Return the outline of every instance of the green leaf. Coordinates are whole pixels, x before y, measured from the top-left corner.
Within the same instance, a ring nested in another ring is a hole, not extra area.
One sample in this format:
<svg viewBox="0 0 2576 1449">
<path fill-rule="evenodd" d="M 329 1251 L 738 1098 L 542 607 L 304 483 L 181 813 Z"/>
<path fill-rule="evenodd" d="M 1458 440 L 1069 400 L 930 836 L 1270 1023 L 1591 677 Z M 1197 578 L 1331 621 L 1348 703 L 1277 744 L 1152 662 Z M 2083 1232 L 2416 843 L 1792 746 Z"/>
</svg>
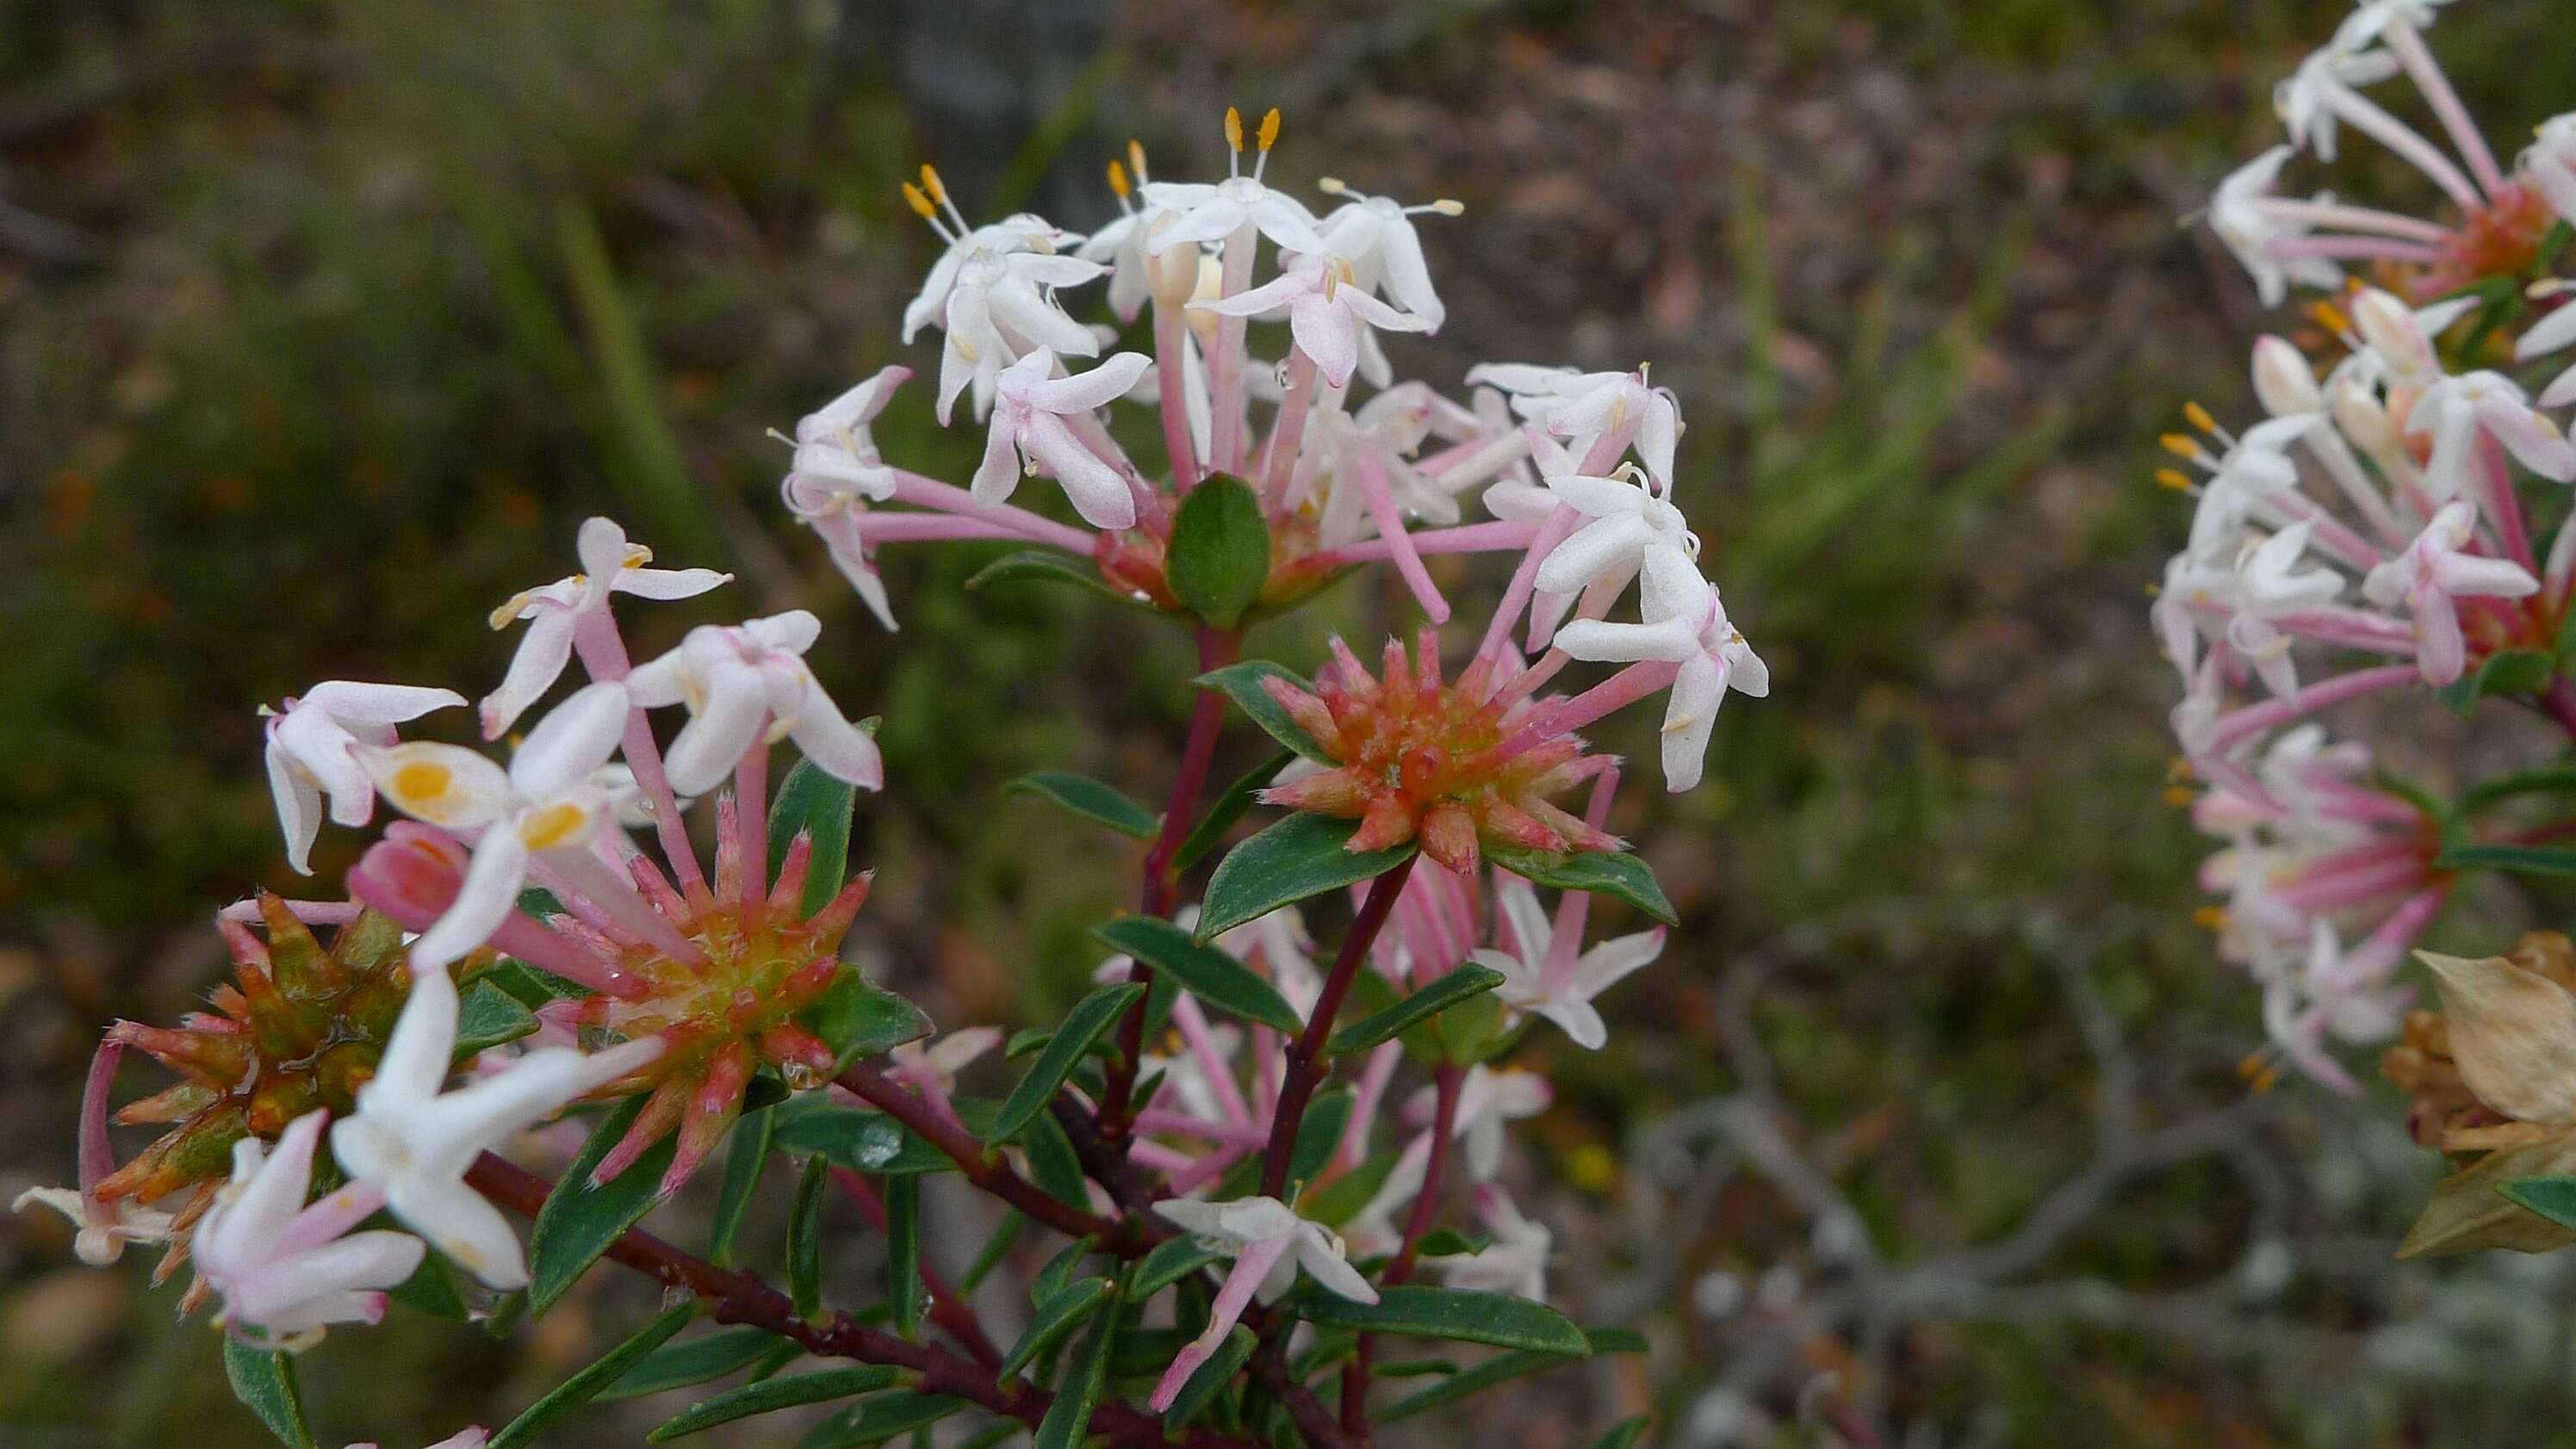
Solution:
<svg viewBox="0 0 2576 1449">
<path fill-rule="evenodd" d="M 1036 582 L 1074 585 L 1119 602 L 1160 616 L 1165 613 L 1151 602 L 1108 584 L 1088 561 L 1060 551 L 1034 548 L 1012 552 L 983 567 L 966 581 L 965 588 L 972 590 L 998 583 Z"/>
<path fill-rule="evenodd" d="M 1336 763 L 1263 687 L 1263 681 L 1275 677 L 1302 691 L 1313 693 L 1313 687 L 1301 677 L 1275 663 L 1258 659 L 1239 662 L 1201 675 L 1192 681 L 1198 688 L 1220 690 L 1274 740 L 1298 754 L 1323 764 Z"/>
<path fill-rule="evenodd" d="M 1040 796 L 1075 815 L 1136 839 L 1152 839 L 1159 830 L 1159 817 L 1108 784 L 1065 772 L 1039 772 L 1017 778 L 1004 785 L 1004 793 Z"/>
<path fill-rule="evenodd" d="M 2520 1178 L 2502 1183 L 2497 1190 L 2508 1200 L 2563 1228 L 2576 1230 L 2576 1177 L 2547 1176 Z"/>
<path fill-rule="evenodd" d="M 1226 1260 L 1224 1255 L 1201 1246 L 1194 1237 L 1183 1234 L 1160 1243 L 1139 1262 L 1131 1278 L 1128 1292 L 1130 1301 L 1142 1303 L 1158 1292 L 1205 1267 Z"/>
<path fill-rule="evenodd" d="M 1373 1305 L 1347 1301 L 1311 1285 L 1289 1301 L 1291 1311 L 1309 1323 L 1358 1331 L 1470 1342 L 1581 1357 L 1591 1352 L 1587 1338 L 1571 1321 L 1540 1303 L 1499 1293 L 1409 1285 L 1380 1289 L 1380 1302 Z"/>
<path fill-rule="evenodd" d="M 836 1165 L 865 1173 L 894 1175 L 952 1170 L 955 1162 L 881 1112 L 832 1102 L 822 1093 L 808 1093 L 779 1105 L 772 1150 L 797 1155 L 821 1152 Z"/>
<path fill-rule="evenodd" d="M 538 1213 L 531 1235 L 529 1311 L 543 1313 L 604 1253 L 611 1243 L 658 1203 L 657 1188 L 676 1151 L 676 1134 L 668 1135 L 607 1184 L 593 1186 L 590 1175 L 636 1120 L 647 1098 L 641 1094 L 620 1104 L 603 1117 Z"/>
<path fill-rule="evenodd" d="M 1168 1432 L 1177 1433 L 1224 1390 L 1251 1355 L 1258 1341 L 1248 1328 L 1237 1323 L 1211 1357 L 1202 1363 L 1185 1382 L 1162 1419 Z"/>
<path fill-rule="evenodd" d="M 1299 1186 L 1314 1179 L 1341 1144 L 1356 1100 L 1356 1091 L 1346 1087 L 1319 1094 L 1310 1103 L 1298 1129 L 1292 1148 L 1288 1175 L 1291 1197 Z"/>
<path fill-rule="evenodd" d="M 1148 916 L 1125 916 L 1099 926 L 1092 933 L 1097 940 L 1158 970 L 1170 973 L 1181 986 L 1203 1000 L 1231 1014 L 1293 1035 L 1304 1028 L 1303 1020 L 1272 985 L 1222 949 L 1195 941 L 1189 932 L 1166 920 Z"/>
<path fill-rule="evenodd" d="M 970 1294 L 1006 1258 L 1025 1230 L 1029 1220 L 1014 1207 L 1005 1211 L 975 1259 L 953 1290 L 960 1294 Z"/>
<path fill-rule="evenodd" d="M 1174 855 L 1173 870 L 1184 873 L 1224 840 L 1224 836 L 1255 802 L 1256 797 L 1298 754 L 1292 750 L 1281 750 L 1236 779 L 1191 830 Z"/>
<path fill-rule="evenodd" d="M 648 1432 L 647 1442 L 662 1443 L 727 1422 L 795 1406 L 829 1401 L 882 1390 L 901 1382 L 902 1370 L 889 1366 L 870 1365 L 832 1369 L 760 1381 L 740 1386 L 699 1402 Z"/>
<path fill-rule="evenodd" d="M 1387 1405 L 1376 1417 L 1380 1423 L 1396 1422 L 1460 1400 L 1512 1379 L 1578 1361 L 1579 1355 L 1524 1349 L 1500 1354 Z M 1585 1339 L 1595 1353 L 1643 1351 L 1643 1344 L 1631 1331 L 1618 1329 L 1584 1330 Z"/>
<path fill-rule="evenodd" d="M 532 1010 L 541 1009 L 555 1000 L 584 998 L 595 994 L 587 988 L 512 958 L 504 958 L 483 969 L 472 978 L 475 983 L 495 987 Z"/>
<path fill-rule="evenodd" d="M 698 1313 L 699 1305 L 692 1299 L 667 1308 L 640 1331 L 556 1387 L 491 1437 L 487 1449 L 516 1449 L 535 1440 L 627 1374 L 687 1324 Z"/>
<path fill-rule="evenodd" d="M 452 1264 L 441 1253 L 425 1254 L 420 1266 L 408 1280 L 388 1291 L 391 1300 L 415 1311 L 460 1322 L 468 1320 L 471 1315 L 465 1291 Z"/>
<path fill-rule="evenodd" d="M 788 1267 L 791 1300 L 798 1318 L 811 1318 L 819 1308 L 821 1287 L 821 1215 L 824 1190 L 828 1183 L 830 1161 L 819 1153 L 806 1159 L 794 1197 L 788 1229 Z"/>
<path fill-rule="evenodd" d="M 1231 629 L 1259 597 L 1270 573 L 1271 535 L 1257 494 L 1242 478 L 1214 472 L 1201 480 L 1176 508 L 1165 558 L 1166 579 L 1174 595 L 1215 629 Z"/>
<path fill-rule="evenodd" d="M 775 1107 L 745 1112 L 731 1131 L 709 1235 L 709 1259 L 719 1266 L 732 1266 L 733 1250 L 743 1220 L 759 1184 L 761 1172 L 770 1151 L 777 1119 Z"/>
<path fill-rule="evenodd" d="M 2576 762 L 2564 762 L 2508 772 L 2483 780 L 2461 795 L 2457 808 L 2459 813 L 2471 813 L 2508 798 L 2526 794 L 2576 792 Z M 2576 610 L 2570 610 L 2570 616 L 2576 619 Z"/>
<path fill-rule="evenodd" d="M 1416 848 L 1411 844 L 1376 852 L 1354 852 L 1344 848 L 1358 823 L 1301 812 L 1289 815 L 1240 843 L 1222 859 L 1208 883 L 1194 935 L 1202 942 L 1289 904 L 1375 878 L 1407 860 Z"/>
<path fill-rule="evenodd" d="M 481 1051 L 530 1035 L 538 1029 L 539 1022 L 533 1012 L 505 989 L 479 979 L 464 992 L 458 1011 L 456 1042 L 451 1060 L 461 1063 Z"/>
<path fill-rule="evenodd" d="M 288 1352 L 256 1349 L 227 1335 L 223 1339 L 223 1361 L 227 1381 L 233 1393 L 289 1449 L 314 1449 L 314 1439 L 305 1422 L 299 1393 Z"/>
<path fill-rule="evenodd" d="M 1090 1044 L 1146 991 L 1142 984 L 1118 983 L 1097 988 L 1075 1005 L 1045 1049 L 1006 1100 L 984 1140 L 995 1145 L 1011 1138 L 1046 1106 Z"/>
<path fill-rule="evenodd" d="M 2517 648 L 2500 650 L 2490 655 L 2475 673 L 2434 691 L 2444 702 L 2464 717 L 2473 713 L 2478 699 L 2489 696 L 2532 695 L 2545 691 L 2557 671 L 2557 661 L 2550 653 L 2535 649 Z"/>
<path fill-rule="evenodd" d="M 1469 964 L 1460 967 L 1392 1005 L 1334 1033 L 1326 1043 L 1326 1053 L 1337 1055 L 1371 1048 L 1393 1038 L 1436 1013 L 1497 987 L 1506 979 L 1502 973 L 1481 965 Z"/>
<path fill-rule="evenodd" d="M 1106 1277 L 1084 1277 L 1065 1284 L 1036 1304 L 1028 1327 L 1012 1345 L 995 1377 L 1004 1382 L 1014 1377 L 1038 1357 L 1087 1322 L 1116 1297 L 1116 1285 Z"/>
<path fill-rule="evenodd" d="M 2471 844 L 2446 848 L 2433 861 L 2433 869 L 2447 871 L 2493 869 L 2525 874 L 2556 876 L 2576 875 L 2576 850 L 2561 848 L 2504 844 Z"/>
<path fill-rule="evenodd" d="M 1417 1246 L 1417 1255 L 1426 1258 L 1461 1256 L 1472 1257 L 1485 1251 L 1493 1243 L 1490 1237 L 1466 1234 L 1454 1228 L 1442 1227 L 1431 1231 L 1423 1236 Z"/>
<path fill-rule="evenodd" d="M 2443 1256 L 2485 1248 L 2544 1254 L 2576 1242 L 2576 1232 L 2528 1207 L 2501 1188 L 2537 1177 L 2557 1177 L 2576 1172 L 2576 1132 L 2516 1148 L 2497 1151 L 2435 1183 L 2422 1212 L 2397 1249 L 2398 1259 Z"/>
<path fill-rule="evenodd" d="M 1064 1129 L 1052 1112 L 1042 1112 L 1031 1119 L 1020 1135 L 1020 1142 L 1029 1159 L 1031 1178 L 1046 1192 L 1069 1205 L 1089 1210 L 1090 1200 L 1080 1159 Z"/>
<path fill-rule="evenodd" d="M 804 1023 L 835 1050 L 836 1070 L 862 1058 L 882 1054 L 895 1046 L 926 1038 L 934 1029 L 928 1017 L 904 997 L 867 982 L 857 967 L 845 967 L 820 999 L 801 1016 Z"/>
<path fill-rule="evenodd" d="M 1118 1316 L 1114 1314 L 1099 1315 L 1073 1363 L 1069 1365 L 1056 1385 L 1056 1395 L 1034 1436 L 1033 1449 L 1076 1449 L 1088 1435 L 1090 1417 L 1107 1381 L 1109 1360 L 1117 1338 Z"/>
<path fill-rule="evenodd" d="M 779 787 L 769 815 L 767 855 L 772 884 L 793 840 L 801 833 L 811 837 L 811 858 L 799 908 L 799 919 L 809 918 L 830 902 L 844 887 L 854 812 L 855 787 L 824 772 L 809 758 L 796 763 Z"/>
<path fill-rule="evenodd" d="M 920 1178 L 914 1175 L 884 1179 L 882 1193 L 886 1214 L 886 1241 L 889 1303 L 896 1332 L 908 1339 L 917 1339 L 924 1306 L 924 1284 L 921 1272 Z"/>
<path fill-rule="evenodd" d="M 603 1402 L 633 1398 L 702 1383 L 745 1369 L 783 1345 L 792 1348 L 794 1343 L 755 1326 L 723 1329 L 683 1342 L 669 1343 L 653 1351 L 595 1397 Z"/>
<path fill-rule="evenodd" d="M 1300 1215 L 1331 1227 L 1340 1227 L 1360 1212 L 1383 1185 L 1398 1160 L 1394 1152 L 1374 1154 L 1353 1169 L 1302 1195 L 1296 1206 Z"/>
<path fill-rule="evenodd" d="M 1094 1253 L 1096 1245 L 1091 1237 L 1085 1236 L 1067 1245 L 1047 1261 L 1033 1277 L 1031 1284 L 1032 1301 L 1040 1301 L 1050 1298 L 1074 1280 L 1083 1262 Z"/>
<path fill-rule="evenodd" d="M 1594 1442 L 1592 1449 L 1633 1449 L 1651 1422 L 1651 1416 L 1639 1415 L 1615 1425 Z"/>
<path fill-rule="evenodd" d="M 966 1399 L 906 1392 L 882 1394 L 864 1400 L 818 1425 L 798 1440 L 795 1449 L 853 1449 L 878 1444 L 941 1420 L 969 1406 Z"/>
<path fill-rule="evenodd" d="M 1552 855 L 1487 845 L 1485 855 L 1493 863 L 1538 885 L 1551 889 L 1583 891 L 1617 898 L 1667 926 L 1678 926 L 1678 917 L 1645 862 L 1625 852 L 1582 852 L 1569 855 Z"/>
</svg>

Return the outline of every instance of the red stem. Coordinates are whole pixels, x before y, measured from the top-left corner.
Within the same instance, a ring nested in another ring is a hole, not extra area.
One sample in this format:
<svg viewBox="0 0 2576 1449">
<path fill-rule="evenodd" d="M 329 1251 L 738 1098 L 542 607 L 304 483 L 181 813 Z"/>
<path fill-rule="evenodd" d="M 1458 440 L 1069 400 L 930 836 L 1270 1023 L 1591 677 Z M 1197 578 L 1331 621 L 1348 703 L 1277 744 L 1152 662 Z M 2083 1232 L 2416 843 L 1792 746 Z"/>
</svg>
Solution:
<svg viewBox="0 0 2576 1449">
<path fill-rule="evenodd" d="M 1363 965 L 1370 948 L 1388 918 L 1418 856 L 1411 856 L 1374 879 L 1303 1031 L 1289 1049 L 1269 1140 L 1266 1147 L 1260 1194 L 1276 1198 L 1284 1191 L 1294 1145 L 1305 1108 L 1330 1066 L 1322 1060 L 1323 1049 L 1341 1005 Z"/>
<path fill-rule="evenodd" d="M 1384 1286 L 1399 1286 L 1409 1281 L 1418 1263 L 1420 1242 L 1429 1231 L 1439 1189 L 1451 1152 L 1458 1106 L 1465 1073 L 1461 1067 L 1445 1063 L 1435 1070 L 1436 1103 L 1423 1183 L 1412 1205 L 1399 1253 L 1382 1278 Z M 1353 1363 L 1343 1376 L 1341 1409 L 1344 1427 L 1354 1434 L 1366 1433 L 1365 1402 L 1376 1343 L 1374 1335 L 1364 1334 L 1357 1339 Z"/>
<path fill-rule="evenodd" d="M 640 1230 L 630 1229 L 611 1242 L 606 1257 L 710 1304 L 717 1322 L 758 1327 L 800 1344 L 808 1353 L 909 1369 L 905 1385 L 920 1394 L 955 1396 L 1034 1427 L 1041 1423 L 1055 1396 L 1016 1377 L 1007 1384 L 996 1382 L 989 1369 L 937 1345 L 914 1343 L 836 1313 L 810 1321 L 797 1315 L 789 1297 L 750 1273 L 717 1267 Z M 490 1200 L 533 1219 L 555 1187 L 553 1183 L 487 1152 L 468 1170 L 466 1182 Z M 1088 1428 L 1126 1446 L 1159 1446 L 1169 1443 L 1160 1419 L 1120 1403 L 1095 1408 Z M 1193 1449 L 1253 1449 L 1246 1439 L 1194 1430 L 1180 1441 Z"/>
<path fill-rule="evenodd" d="M 1092 1236 L 1104 1251 L 1129 1257 L 1145 1251 L 1152 1243 L 1131 1224 L 1116 1223 L 1059 1200 L 1010 1168 L 1006 1162 L 956 1123 L 943 1118 L 924 1101 L 874 1067 L 856 1063 L 840 1073 L 837 1083 L 893 1118 L 954 1161 L 970 1182 L 1013 1206 L 1031 1218 L 1071 1237 Z"/>
</svg>

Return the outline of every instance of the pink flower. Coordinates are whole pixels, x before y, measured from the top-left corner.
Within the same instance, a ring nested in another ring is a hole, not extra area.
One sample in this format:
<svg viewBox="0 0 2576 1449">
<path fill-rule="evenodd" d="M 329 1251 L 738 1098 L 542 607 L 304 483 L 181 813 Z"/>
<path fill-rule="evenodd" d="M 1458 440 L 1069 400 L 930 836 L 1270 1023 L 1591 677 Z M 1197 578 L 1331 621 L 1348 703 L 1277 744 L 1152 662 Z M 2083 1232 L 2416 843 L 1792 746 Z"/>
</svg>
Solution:
<svg viewBox="0 0 2576 1449">
<path fill-rule="evenodd" d="M 2455 682 L 2465 670 L 2465 645 L 2456 602 L 2463 597 L 2520 598 L 2538 591 L 2538 580 L 2514 562 L 2464 552 L 2474 536 L 2476 509 L 2464 499 L 2444 505 L 2417 538 L 2395 559 L 2374 568 L 2364 581 L 2364 595 L 2386 607 L 2402 602 L 2412 611 L 2418 635 L 2417 660 L 2424 681 L 2437 686 Z"/>
<path fill-rule="evenodd" d="M 271 1154 L 254 1138 L 235 1143 L 233 1179 L 194 1230 L 193 1256 L 199 1275 L 225 1299 L 223 1319 L 236 1335 L 268 1347 L 299 1349 L 318 1341 L 324 1327 L 341 1322 L 376 1323 L 385 1314 L 387 1289 L 408 1280 L 426 1254 L 421 1240 L 391 1230 L 348 1231 L 382 1205 L 382 1196 L 353 1183 L 307 1207 L 315 1151 L 329 1113 L 316 1110 L 290 1123 Z"/>
</svg>

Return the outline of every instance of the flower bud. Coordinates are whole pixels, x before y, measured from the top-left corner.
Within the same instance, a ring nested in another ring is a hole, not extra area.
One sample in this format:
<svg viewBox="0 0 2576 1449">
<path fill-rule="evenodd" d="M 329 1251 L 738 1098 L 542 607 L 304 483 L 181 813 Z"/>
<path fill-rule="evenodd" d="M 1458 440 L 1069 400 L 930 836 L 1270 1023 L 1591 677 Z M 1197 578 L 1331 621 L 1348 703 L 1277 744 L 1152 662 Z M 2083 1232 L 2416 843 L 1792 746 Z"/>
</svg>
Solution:
<svg viewBox="0 0 2576 1449">
<path fill-rule="evenodd" d="M 2504 956 L 2470 959 L 2419 951 L 2416 955 L 2437 977 L 2451 1053 L 2467 1086 L 2489 1107 L 2516 1120 L 2559 1126 L 2576 1125 L 2576 993 L 2521 960 Z"/>
<path fill-rule="evenodd" d="M 2257 397 L 2269 415 L 2279 417 L 2323 412 L 2325 399 L 2305 356 L 2293 345 L 2278 336 L 2267 335 L 2257 339 L 2252 353 L 2252 380 Z"/>
<path fill-rule="evenodd" d="M 1185 250 L 1197 259 L 1194 281 L 1186 301 L 1217 301 L 1225 296 L 1221 259 L 1193 247 Z M 1184 313 L 1204 353 L 1214 347 L 1221 322 L 1220 314 L 1202 309 L 1193 309 Z M 1176 253 L 1185 249 L 1175 248 Z"/>
<path fill-rule="evenodd" d="M 2336 426 L 2359 448 L 2376 456 L 2397 446 L 2397 433 L 2387 409 L 2369 387 L 2350 377 L 2337 380 L 2331 395 L 2331 406 Z"/>
<path fill-rule="evenodd" d="M 348 873 L 347 884 L 354 897 L 386 915 L 407 930 L 420 931 L 435 922 L 454 903 L 470 859 L 465 849 L 450 838 L 417 822 L 397 821 L 387 828 L 384 839 L 368 850 Z"/>
<path fill-rule="evenodd" d="M 2352 321 L 2366 343 L 2382 356 L 2400 379 L 2414 380 L 2438 371 L 2438 365 L 2431 342 L 2405 303 L 2392 294 L 2380 289 L 2364 289 L 2351 308 Z"/>
<path fill-rule="evenodd" d="M 1201 248 L 1193 244 L 1173 246 L 1156 254 L 1149 247 L 1146 266 L 1148 291 L 1157 307 L 1169 309 L 1185 306 L 1199 284 Z M 1169 226 L 1173 219 L 1170 215 L 1157 216 L 1149 225 L 1149 233 Z"/>
</svg>

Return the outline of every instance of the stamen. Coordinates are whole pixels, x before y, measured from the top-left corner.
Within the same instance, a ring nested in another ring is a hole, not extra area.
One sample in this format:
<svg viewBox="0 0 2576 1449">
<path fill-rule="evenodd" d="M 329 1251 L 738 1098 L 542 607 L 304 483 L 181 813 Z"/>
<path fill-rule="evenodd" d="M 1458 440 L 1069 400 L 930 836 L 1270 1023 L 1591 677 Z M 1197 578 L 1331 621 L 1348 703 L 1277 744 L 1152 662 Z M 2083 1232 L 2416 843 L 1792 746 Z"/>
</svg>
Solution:
<svg viewBox="0 0 2576 1449">
<path fill-rule="evenodd" d="M 2204 433 L 2215 434 L 2220 431 L 2213 416 L 2199 403 L 2187 400 L 2182 407 L 2183 414 L 2192 427 Z"/>
<path fill-rule="evenodd" d="M 1257 148 L 1266 153 L 1274 146 L 1280 132 L 1281 114 L 1278 108 L 1272 107 L 1265 115 L 1259 127 L 1256 138 Z"/>
<path fill-rule="evenodd" d="M 1107 164 L 1107 178 L 1109 186 L 1124 209 L 1131 192 L 1126 170 L 1119 160 L 1113 158 Z"/>
<path fill-rule="evenodd" d="M 950 196 L 936 170 L 929 163 L 921 163 L 920 172 L 924 189 L 934 201 L 938 203 L 957 227 L 959 235 L 963 236 L 972 230 Z"/>
<path fill-rule="evenodd" d="M 2197 441 L 2186 434 L 2176 433 L 2166 433 L 2159 438 L 2160 445 L 2169 453 L 2204 466 L 2210 466 L 2211 461 L 2205 451 Z"/>
<path fill-rule="evenodd" d="M 1127 156 L 1129 169 L 1133 174 L 1136 183 L 1140 186 L 1148 183 L 1150 179 L 1146 161 L 1146 153 L 1140 142 L 1132 137 L 1127 144 Z"/>
<path fill-rule="evenodd" d="M 2160 486 L 2179 492 L 2193 492 L 2197 486 L 2193 480 L 2179 470 L 2168 467 L 2161 467 L 2155 471 L 2155 480 Z"/>
<path fill-rule="evenodd" d="M 1405 208 L 1406 214 L 1432 213 L 1449 217 L 1455 217 L 1463 214 L 1464 204 L 1456 199 L 1440 198 L 1428 203 Z"/>
<path fill-rule="evenodd" d="M 1343 181 L 1336 177 L 1326 176 L 1318 179 L 1317 183 L 1318 189 L 1329 195 L 1344 195 L 1349 189 Z"/>
<path fill-rule="evenodd" d="M 1224 120 L 1224 133 L 1229 149 L 1229 179 L 1239 175 L 1239 158 L 1244 146 L 1243 126 L 1238 108 L 1228 106 Z"/>
</svg>

